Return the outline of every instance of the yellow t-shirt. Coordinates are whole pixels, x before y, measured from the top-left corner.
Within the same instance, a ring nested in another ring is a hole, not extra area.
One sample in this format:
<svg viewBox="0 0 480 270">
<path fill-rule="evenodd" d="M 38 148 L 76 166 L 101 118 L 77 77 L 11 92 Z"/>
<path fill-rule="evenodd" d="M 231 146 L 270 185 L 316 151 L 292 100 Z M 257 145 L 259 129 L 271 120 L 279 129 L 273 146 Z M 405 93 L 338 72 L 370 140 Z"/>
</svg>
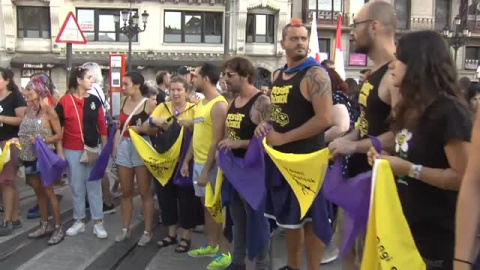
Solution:
<svg viewBox="0 0 480 270">
<path fill-rule="evenodd" d="M 169 102 L 165 102 L 165 105 L 163 103 L 158 105 L 151 114 L 150 116 L 155 118 L 157 117 L 161 117 L 166 119 L 172 115 L 171 113 L 173 113 L 172 103 L 171 101 Z M 179 120 L 190 120 L 194 119 L 195 112 L 195 108 L 188 109 L 191 107 L 196 105 L 195 104 L 187 102 L 186 105 L 185 110 L 189 109 L 189 110 L 182 113 L 176 118 Z M 168 111 L 165 106 L 166 105 L 167 105 L 168 109 Z"/>
<path fill-rule="evenodd" d="M 220 95 L 206 104 L 203 103 L 204 99 L 199 101 L 195 110 L 194 123 L 193 142 L 194 162 L 198 164 L 205 164 L 208 156 L 208 153 L 213 142 L 213 126 L 211 116 L 211 110 L 214 104 L 221 102 L 228 103 L 224 97 Z"/>
</svg>

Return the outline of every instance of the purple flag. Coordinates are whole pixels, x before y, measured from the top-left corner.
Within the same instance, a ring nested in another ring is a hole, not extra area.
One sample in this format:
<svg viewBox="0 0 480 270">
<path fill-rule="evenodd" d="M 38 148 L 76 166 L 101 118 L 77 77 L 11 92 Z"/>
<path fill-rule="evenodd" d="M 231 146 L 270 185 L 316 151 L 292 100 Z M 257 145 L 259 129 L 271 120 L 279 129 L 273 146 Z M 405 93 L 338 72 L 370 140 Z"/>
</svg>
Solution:
<svg viewBox="0 0 480 270">
<path fill-rule="evenodd" d="M 37 165 L 42 181 L 43 186 L 47 187 L 52 185 L 54 181 L 60 179 L 64 171 L 67 166 L 67 162 L 59 156 L 54 153 L 52 149 L 48 147 L 44 141 L 38 137 L 36 137 L 35 149 L 37 158 Z"/>
<path fill-rule="evenodd" d="M 102 179 L 105 173 L 113 148 L 113 144 L 116 131 L 116 129 L 114 128 L 110 128 L 109 132 L 109 136 L 106 144 L 101 151 L 91 171 L 88 181 L 94 181 Z"/>
<path fill-rule="evenodd" d="M 219 151 L 217 162 L 219 167 L 221 168 L 225 175 L 227 180 L 232 184 L 235 189 L 255 211 L 259 209 L 266 191 L 265 182 L 265 170 L 263 146 L 260 139 L 254 136 L 251 140 L 244 158 L 235 157 L 231 151 Z"/>
<path fill-rule="evenodd" d="M 192 179 L 193 173 L 193 160 L 190 162 L 189 167 L 189 177 L 183 177 L 180 172 L 183 163 L 189 148 L 191 141 L 192 134 L 188 128 L 184 128 L 184 134 L 181 147 L 181 151 L 179 161 L 176 168 L 174 176 L 173 183 L 174 184 L 180 187 L 187 188 L 189 188 L 187 187 L 193 188 L 193 183 Z"/>
<path fill-rule="evenodd" d="M 323 190 L 326 198 L 340 207 L 345 210 L 345 215 L 343 225 L 343 242 L 339 252 L 343 254 L 353 245 L 356 238 L 361 234 L 365 232 L 367 227 L 370 203 L 372 171 L 361 173 L 350 179 L 343 179 L 342 168 L 342 159 L 338 158 L 333 165 L 327 171 L 323 185 Z M 379 154 L 381 151 L 381 143 L 376 137 L 370 136 L 373 145 Z"/>
</svg>

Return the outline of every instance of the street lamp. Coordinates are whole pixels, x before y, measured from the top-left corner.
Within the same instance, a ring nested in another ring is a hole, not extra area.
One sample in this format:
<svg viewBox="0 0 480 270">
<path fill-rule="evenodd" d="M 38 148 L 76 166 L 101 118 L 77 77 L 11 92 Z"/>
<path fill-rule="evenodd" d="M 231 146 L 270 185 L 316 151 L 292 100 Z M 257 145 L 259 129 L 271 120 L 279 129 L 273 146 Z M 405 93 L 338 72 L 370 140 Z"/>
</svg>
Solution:
<svg viewBox="0 0 480 270">
<path fill-rule="evenodd" d="M 445 26 L 445 27 L 442 32 L 443 37 L 446 39 L 450 47 L 454 48 L 454 53 L 455 65 L 457 62 L 457 56 L 458 50 L 466 44 L 466 42 L 471 35 L 471 33 L 467 26 L 462 24 L 461 18 L 457 15 L 454 19 L 454 28 L 453 33 L 450 29 L 449 26 Z"/>
<path fill-rule="evenodd" d="M 142 18 L 143 28 L 142 30 L 139 26 L 139 17 L 136 11 L 131 9 L 127 10 L 122 10 L 120 13 L 122 14 L 115 14 L 114 19 L 115 23 L 120 23 L 120 18 L 123 22 L 123 26 L 120 27 L 120 33 L 124 34 L 128 39 L 128 46 L 129 44 L 127 62 L 128 70 L 131 71 L 132 69 L 132 39 L 140 33 L 145 31 L 149 15 L 146 10 L 141 14 Z"/>
</svg>

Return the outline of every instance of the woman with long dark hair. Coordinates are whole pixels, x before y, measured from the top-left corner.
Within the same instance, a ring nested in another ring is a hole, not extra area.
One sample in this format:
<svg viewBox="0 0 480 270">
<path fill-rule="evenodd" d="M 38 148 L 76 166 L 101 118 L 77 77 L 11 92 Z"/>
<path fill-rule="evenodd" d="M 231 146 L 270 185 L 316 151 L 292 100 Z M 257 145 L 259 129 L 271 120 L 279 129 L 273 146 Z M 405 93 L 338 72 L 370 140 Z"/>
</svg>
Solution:
<svg viewBox="0 0 480 270">
<path fill-rule="evenodd" d="M 144 97 L 148 92 L 148 88 L 145 84 L 144 76 L 137 72 L 127 72 L 123 79 L 123 92 L 125 96 L 121 102 L 122 106 L 120 112 L 120 126 L 122 131 L 118 130 L 117 137 L 122 136 L 119 142 L 115 149 L 116 155 L 115 160 L 118 167 L 118 172 L 121 184 L 122 196 L 121 204 L 123 225 L 121 233 L 115 237 L 115 242 L 124 242 L 130 235 L 130 225 L 133 207 L 134 178 L 136 177 L 140 194 L 142 201 L 145 228 L 144 233 L 138 243 L 139 246 L 146 246 L 152 239 L 153 214 L 154 208 L 151 187 L 152 176 L 137 152 L 130 137 L 128 129 L 130 126 L 134 129 L 141 126 L 146 122 L 156 106 L 155 102 L 150 99 Z M 145 134 L 141 133 L 145 140 L 150 141 L 149 137 Z"/>
<path fill-rule="evenodd" d="M 448 48 L 443 39 L 438 33 L 431 31 L 420 31 L 404 35 L 398 42 L 396 54 L 397 59 L 390 63 L 393 85 L 399 87 L 401 98 L 394 111 L 392 126 L 392 131 L 396 134 L 395 145 L 392 156 L 382 154 L 382 157 L 390 162 L 393 172 L 397 177 L 397 187 L 403 210 L 417 247 L 426 264 L 428 269 L 452 269 L 455 229 L 455 210 L 458 191 L 468 158 L 468 151 L 472 121 L 467 107 L 458 85 L 456 69 Z M 372 164 L 374 159 L 380 155 L 372 148 L 369 153 L 369 160 Z"/>
<path fill-rule="evenodd" d="M 39 228 L 27 236 L 30 238 L 40 238 L 48 235 L 54 232 L 47 244 L 52 245 L 57 244 L 63 240 L 64 234 L 61 226 L 59 202 L 54 192 L 53 183 L 48 187 L 43 186 L 41 176 L 37 164 L 37 158 L 35 150 L 35 136 L 40 138 L 53 149 L 56 145 L 57 154 L 64 159 L 63 151 L 61 146 L 62 132 L 59 119 L 53 107 L 53 101 L 50 89 L 40 78 L 34 77 L 25 87 L 24 95 L 27 102 L 27 109 L 19 130 L 19 139 L 22 146 L 19 157 L 21 162 L 25 168 L 25 179 L 32 187 L 37 197 L 38 206 L 41 219 Z M 49 224 L 48 220 L 47 207 L 50 202 L 54 224 Z"/>
<path fill-rule="evenodd" d="M 91 217 L 94 222 L 94 227 L 93 232 L 98 238 L 103 239 L 108 236 L 103 225 L 103 205 L 101 180 L 93 181 L 88 181 L 94 162 L 89 159 L 94 159 L 90 153 L 99 152 L 98 144 L 106 145 L 107 135 L 105 116 L 101 101 L 95 96 L 87 93 L 92 84 L 92 73 L 85 68 L 81 67 L 72 68 L 68 82 L 68 93 L 61 98 L 56 108 L 57 113 L 64 130 L 63 132 L 62 145 L 64 150 L 64 154 L 68 163 L 68 178 L 72 188 L 73 198 L 73 216 L 76 221 L 65 233 L 69 236 L 74 236 L 85 231 L 85 197 L 88 195 Z"/>
<path fill-rule="evenodd" d="M 6 142 L 18 136 L 19 126 L 25 113 L 26 103 L 23 97 L 13 79 L 13 71 L 0 67 L 0 146 L 2 150 Z M 5 164 L 3 169 L 0 173 L 0 187 L 2 191 L 2 195 L 4 207 L 4 213 L 3 222 L 0 226 L 0 236 L 10 235 L 13 230 L 22 226 L 18 216 L 18 195 L 15 182 L 18 169 L 17 150 L 15 147 L 11 147 L 11 156 L 10 161 Z"/>
</svg>

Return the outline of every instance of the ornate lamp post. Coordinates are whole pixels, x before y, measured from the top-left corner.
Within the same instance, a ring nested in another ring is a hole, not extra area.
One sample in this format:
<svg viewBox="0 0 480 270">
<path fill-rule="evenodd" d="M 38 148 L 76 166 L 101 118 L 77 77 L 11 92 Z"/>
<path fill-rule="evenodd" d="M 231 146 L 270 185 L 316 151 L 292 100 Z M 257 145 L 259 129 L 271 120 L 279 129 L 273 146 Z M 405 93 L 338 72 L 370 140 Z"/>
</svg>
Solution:
<svg viewBox="0 0 480 270">
<path fill-rule="evenodd" d="M 146 10 L 141 14 L 143 25 L 143 29 L 139 27 L 139 17 L 136 11 L 131 9 L 127 10 L 121 10 L 121 17 L 120 14 L 115 14 L 114 19 L 115 23 L 120 23 L 120 18 L 123 22 L 123 26 L 120 27 L 120 33 L 124 34 L 128 39 L 128 44 L 129 46 L 128 51 L 127 66 L 129 71 L 132 70 L 132 39 L 140 33 L 145 31 L 149 15 Z"/>
<path fill-rule="evenodd" d="M 462 21 L 460 17 L 457 15 L 454 19 L 454 31 L 450 30 L 449 26 L 445 26 L 442 33 L 444 37 L 447 41 L 450 47 L 454 48 L 454 53 L 455 65 L 457 62 L 457 54 L 459 49 L 464 46 L 471 35 L 471 33 L 467 26 L 464 23 L 462 26 Z"/>
</svg>

